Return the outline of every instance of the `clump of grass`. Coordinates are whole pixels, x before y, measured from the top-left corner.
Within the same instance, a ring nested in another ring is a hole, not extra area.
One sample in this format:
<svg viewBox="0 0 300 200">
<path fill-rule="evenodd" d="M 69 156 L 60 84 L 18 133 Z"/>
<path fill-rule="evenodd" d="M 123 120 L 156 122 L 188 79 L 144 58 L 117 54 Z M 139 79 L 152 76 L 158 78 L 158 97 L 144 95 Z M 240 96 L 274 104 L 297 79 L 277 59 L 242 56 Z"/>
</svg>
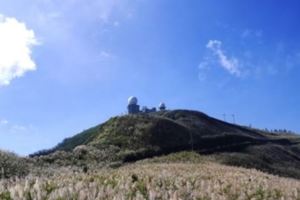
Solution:
<svg viewBox="0 0 300 200">
<path fill-rule="evenodd" d="M 1 192 L 0 195 L 0 199 L 3 200 L 12 200 L 11 196 L 9 191 L 3 191 L 5 192 Z"/>
<path fill-rule="evenodd" d="M 94 169 L 88 173 L 61 168 L 56 170 L 54 174 L 37 176 L 30 175 L 24 178 L 5 180 L 0 180 L 0 199 L 8 200 L 13 199 L 85 199 L 89 200 L 96 199 L 172 199 L 216 199 L 233 200 L 258 199 L 262 200 L 299 199 L 300 195 L 300 181 L 266 174 L 258 171 L 235 167 L 231 167 L 207 161 L 203 161 L 198 163 L 178 162 L 178 158 L 169 163 L 149 162 L 130 164 L 115 169 L 109 168 Z M 184 152 L 178 155 L 169 155 L 165 157 L 177 158 L 192 153 Z"/>
</svg>

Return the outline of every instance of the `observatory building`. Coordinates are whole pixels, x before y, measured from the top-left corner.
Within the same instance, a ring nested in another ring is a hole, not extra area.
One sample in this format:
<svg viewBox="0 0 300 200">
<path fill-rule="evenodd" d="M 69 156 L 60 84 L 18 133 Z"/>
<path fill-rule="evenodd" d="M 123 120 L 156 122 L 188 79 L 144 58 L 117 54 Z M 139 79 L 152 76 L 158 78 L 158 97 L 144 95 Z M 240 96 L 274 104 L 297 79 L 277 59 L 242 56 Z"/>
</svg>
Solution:
<svg viewBox="0 0 300 200">
<path fill-rule="evenodd" d="M 166 110 L 166 106 L 165 103 L 161 102 L 159 105 L 159 107 L 158 107 L 160 111 L 165 111 Z"/>
<path fill-rule="evenodd" d="M 155 107 L 151 108 L 151 109 L 146 106 L 143 106 L 142 108 L 142 112 L 145 113 L 147 113 L 156 112 L 156 108 Z"/>
<path fill-rule="evenodd" d="M 140 106 L 138 105 L 138 101 L 137 97 L 132 96 L 128 98 L 128 103 L 127 107 L 128 111 L 128 114 L 147 113 L 152 113 L 157 111 L 157 109 L 155 107 L 151 108 L 146 107 L 148 106 L 143 106 L 141 110 L 140 111 Z M 161 102 L 158 107 L 159 111 L 164 111 L 166 110 L 166 106 L 165 103 Z"/>
<path fill-rule="evenodd" d="M 131 114 L 135 114 L 140 112 L 140 106 L 138 104 L 138 99 L 136 97 L 132 96 L 128 98 L 128 104 L 127 109 L 128 107 L 128 113 Z"/>
</svg>

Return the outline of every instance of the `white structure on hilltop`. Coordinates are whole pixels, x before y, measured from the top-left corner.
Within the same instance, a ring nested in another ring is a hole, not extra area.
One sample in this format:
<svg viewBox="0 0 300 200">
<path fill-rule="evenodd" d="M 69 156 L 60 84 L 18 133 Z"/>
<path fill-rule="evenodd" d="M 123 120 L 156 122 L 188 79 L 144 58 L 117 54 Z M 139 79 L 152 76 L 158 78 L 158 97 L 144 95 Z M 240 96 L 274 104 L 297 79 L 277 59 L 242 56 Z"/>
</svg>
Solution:
<svg viewBox="0 0 300 200">
<path fill-rule="evenodd" d="M 128 103 L 127 107 L 128 111 L 128 114 L 147 113 L 150 113 L 155 112 L 158 110 L 154 107 L 155 108 L 148 108 L 147 106 L 143 106 L 142 109 L 143 110 L 140 110 L 140 106 L 138 105 L 138 101 L 137 97 L 132 96 L 128 98 Z M 165 103 L 161 102 L 159 105 L 158 109 L 161 111 L 165 111 L 166 110 L 166 106 Z"/>
<path fill-rule="evenodd" d="M 138 99 L 136 97 L 132 96 L 128 98 L 128 104 L 127 109 L 128 107 L 128 113 L 131 114 L 139 113 L 140 111 L 140 106 L 138 104 Z"/>
<path fill-rule="evenodd" d="M 161 111 L 165 111 L 166 110 L 166 106 L 165 103 L 161 102 L 159 105 L 159 110 Z"/>
<path fill-rule="evenodd" d="M 128 105 L 134 105 L 135 103 L 135 106 L 138 102 L 138 101 L 137 97 L 132 96 L 128 98 Z"/>
</svg>

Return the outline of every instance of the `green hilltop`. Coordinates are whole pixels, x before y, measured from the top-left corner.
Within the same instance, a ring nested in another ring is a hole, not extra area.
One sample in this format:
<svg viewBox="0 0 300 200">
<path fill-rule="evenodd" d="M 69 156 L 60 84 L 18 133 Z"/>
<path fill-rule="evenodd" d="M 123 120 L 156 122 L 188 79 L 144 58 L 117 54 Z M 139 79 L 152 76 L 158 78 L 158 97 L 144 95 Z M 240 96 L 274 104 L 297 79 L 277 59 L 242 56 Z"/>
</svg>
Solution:
<svg viewBox="0 0 300 200">
<path fill-rule="evenodd" d="M 104 123 L 84 131 L 70 138 L 67 138 L 51 150 L 43 151 L 30 155 L 39 162 L 54 163 L 61 165 L 81 165 L 88 166 L 93 164 L 114 165 L 118 166 L 127 163 L 155 156 L 159 156 L 182 151 L 193 151 L 202 155 L 206 155 L 213 160 L 225 164 L 257 169 L 271 173 L 289 177 L 300 178 L 300 144 L 300 137 L 292 134 L 276 134 L 228 123 L 211 117 L 203 113 L 197 111 L 183 110 L 174 110 L 172 111 L 162 111 L 150 113 L 141 113 L 129 115 L 113 117 Z"/>
</svg>

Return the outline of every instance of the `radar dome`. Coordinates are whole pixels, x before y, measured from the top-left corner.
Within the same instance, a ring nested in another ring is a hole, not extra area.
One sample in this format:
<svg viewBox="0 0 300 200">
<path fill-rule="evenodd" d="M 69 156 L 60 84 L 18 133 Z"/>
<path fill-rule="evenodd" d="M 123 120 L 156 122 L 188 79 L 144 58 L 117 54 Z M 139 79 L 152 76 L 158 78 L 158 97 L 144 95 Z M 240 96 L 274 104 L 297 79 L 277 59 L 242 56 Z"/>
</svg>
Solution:
<svg viewBox="0 0 300 200">
<path fill-rule="evenodd" d="M 128 98 L 128 105 L 136 105 L 138 103 L 138 99 L 136 97 L 132 96 Z"/>
<path fill-rule="evenodd" d="M 165 103 L 161 102 L 159 105 L 159 109 L 162 110 L 166 109 L 166 107 Z"/>
</svg>

